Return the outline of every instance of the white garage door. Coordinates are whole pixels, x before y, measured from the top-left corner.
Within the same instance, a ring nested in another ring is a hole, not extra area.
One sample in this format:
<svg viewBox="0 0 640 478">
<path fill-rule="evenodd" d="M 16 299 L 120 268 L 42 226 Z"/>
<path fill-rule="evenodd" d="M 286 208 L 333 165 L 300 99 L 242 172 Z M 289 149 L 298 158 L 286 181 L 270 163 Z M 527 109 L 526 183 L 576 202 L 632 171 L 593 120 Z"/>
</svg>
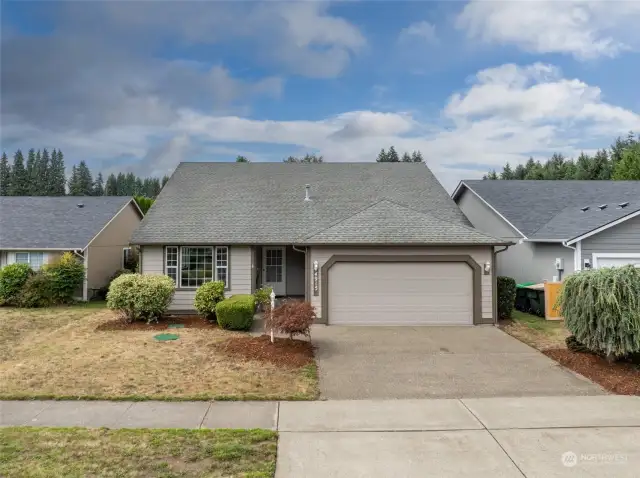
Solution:
<svg viewBox="0 0 640 478">
<path fill-rule="evenodd" d="M 473 300 L 472 269 L 465 263 L 407 262 L 337 262 L 329 270 L 329 295 L 328 299 L 329 313 L 329 324 L 354 325 L 464 325 L 473 323 Z"/>
<path fill-rule="evenodd" d="M 640 267 L 640 254 L 629 254 L 628 256 L 623 254 L 604 254 L 600 255 L 598 254 L 594 254 L 594 264 L 596 268 L 611 267 L 619 267 L 627 265 L 635 265 L 636 267 Z"/>
</svg>

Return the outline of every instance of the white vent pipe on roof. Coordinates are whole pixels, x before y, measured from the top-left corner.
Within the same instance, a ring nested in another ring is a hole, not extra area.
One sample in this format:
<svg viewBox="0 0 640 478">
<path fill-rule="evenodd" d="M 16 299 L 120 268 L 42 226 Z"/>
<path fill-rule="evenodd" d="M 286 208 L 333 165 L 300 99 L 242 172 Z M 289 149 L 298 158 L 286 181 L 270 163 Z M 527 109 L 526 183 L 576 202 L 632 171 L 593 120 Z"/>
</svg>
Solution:
<svg viewBox="0 0 640 478">
<path fill-rule="evenodd" d="M 309 201 L 311 200 L 310 195 L 310 186 L 311 185 L 307 184 L 305 186 L 305 201 Z"/>
</svg>

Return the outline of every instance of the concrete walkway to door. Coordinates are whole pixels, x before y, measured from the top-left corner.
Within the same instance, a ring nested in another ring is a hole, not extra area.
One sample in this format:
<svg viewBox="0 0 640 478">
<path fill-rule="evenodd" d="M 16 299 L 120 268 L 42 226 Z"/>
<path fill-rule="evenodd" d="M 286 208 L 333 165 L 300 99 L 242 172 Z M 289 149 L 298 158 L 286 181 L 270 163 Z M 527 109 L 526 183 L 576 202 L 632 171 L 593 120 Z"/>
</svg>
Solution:
<svg viewBox="0 0 640 478">
<path fill-rule="evenodd" d="M 320 374 L 321 397 L 325 399 L 387 399 L 485 397 L 582 395 L 597 395 L 606 393 L 601 387 L 565 369 L 552 360 L 493 326 L 457 327 L 370 327 L 314 326 L 312 330 L 312 341 L 317 347 L 316 356 Z"/>
</svg>

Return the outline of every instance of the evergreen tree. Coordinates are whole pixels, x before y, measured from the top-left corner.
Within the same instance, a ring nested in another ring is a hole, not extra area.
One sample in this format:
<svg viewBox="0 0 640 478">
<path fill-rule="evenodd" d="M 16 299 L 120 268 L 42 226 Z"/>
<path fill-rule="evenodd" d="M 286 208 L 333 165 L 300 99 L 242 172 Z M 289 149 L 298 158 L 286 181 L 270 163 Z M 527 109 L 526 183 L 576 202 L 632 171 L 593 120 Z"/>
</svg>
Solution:
<svg viewBox="0 0 640 478">
<path fill-rule="evenodd" d="M 590 171 L 590 177 L 587 179 L 598 180 L 607 180 L 611 179 L 612 173 L 612 165 L 609 158 L 607 151 L 603 149 L 598 151 L 592 159 Z"/>
<path fill-rule="evenodd" d="M 28 184 L 29 180 L 25 166 L 23 154 L 19 148 L 14 155 L 14 160 L 11 174 L 10 189 L 10 195 L 15 196 L 23 196 L 29 194 L 29 188 Z"/>
<path fill-rule="evenodd" d="M 108 196 L 113 196 L 117 195 L 118 191 L 117 179 L 116 178 L 115 174 L 111 173 L 108 177 L 105 185 L 105 189 L 104 194 Z"/>
<path fill-rule="evenodd" d="M 46 177 L 47 185 L 46 189 L 47 191 L 47 195 L 56 196 L 64 196 L 66 193 L 66 174 L 64 160 L 64 156 L 61 150 L 56 151 L 55 148 L 52 152 L 50 162 L 47 168 L 47 173 Z"/>
<path fill-rule="evenodd" d="M 509 180 L 514 179 L 514 177 L 513 172 L 509 163 L 510 162 L 507 162 L 504 167 L 502 172 L 500 175 L 500 179 L 505 180 Z"/>
<path fill-rule="evenodd" d="M 74 196 L 82 196 L 83 194 L 82 188 L 80 183 L 78 169 L 76 165 L 73 165 L 71 175 L 68 182 L 69 186 L 69 195 Z"/>
<path fill-rule="evenodd" d="M 405 152 L 402 157 L 402 162 L 412 162 L 412 159 L 408 152 Z"/>
<path fill-rule="evenodd" d="M 486 180 L 498 180 L 499 178 L 497 173 L 496 170 L 492 170 L 487 174 L 483 176 L 483 179 Z"/>
<path fill-rule="evenodd" d="M 534 166 L 529 167 L 529 161 L 526 166 L 528 170 L 525 179 L 530 180 L 539 180 L 544 179 L 544 175 L 545 173 L 544 169 L 542 165 L 539 161 L 534 162 L 532 158 L 529 160 L 532 161 Z"/>
<path fill-rule="evenodd" d="M 128 195 L 127 192 L 126 177 L 124 173 L 120 172 L 119 172 L 117 176 L 117 183 L 116 181 L 117 187 L 116 194 L 114 195 L 120 196 L 124 196 Z"/>
<path fill-rule="evenodd" d="M 564 177 L 559 179 L 562 179 L 569 180 L 574 179 L 574 178 L 576 174 L 576 170 L 577 170 L 576 164 L 573 159 L 572 159 L 565 161 L 564 176 Z"/>
<path fill-rule="evenodd" d="M 395 149 L 394 146 L 391 146 L 387 154 L 387 161 L 390 162 L 399 162 L 400 160 L 398 154 Z"/>
<path fill-rule="evenodd" d="M 592 178 L 590 176 L 591 172 L 591 164 L 592 158 L 588 155 L 583 152 L 582 151 L 576 162 L 576 170 L 574 175 L 574 179 L 579 180 L 587 180 Z"/>
<path fill-rule="evenodd" d="M 635 144 L 627 148 L 623 151 L 621 159 L 616 163 L 613 175 L 613 179 L 618 180 L 640 180 L 640 142 L 636 142 Z"/>
<path fill-rule="evenodd" d="M 136 177 L 135 181 L 134 182 L 134 195 L 138 196 L 140 195 L 144 195 L 143 184 L 143 183 L 140 177 Z"/>
<path fill-rule="evenodd" d="M 520 180 L 524 180 L 526 175 L 526 170 L 524 166 L 525 165 L 519 164 L 515 169 L 513 173 L 513 179 Z"/>
<path fill-rule="evenodd" d="M 10 191 L 10 185 L 11 171 L 6 153 L 3 152 L 2 156 L 0 160 L 0 196 L 5 196 L 9 195 Z"/>
<path fill-rule="evenodd" d="M 126 196 L 130 196 L 135 195 L 136 180 L 136 176 L 131 172 L 130 172 L 126 174 L 125 179 L 125 194 Z"/>
<path fill-rule="evenodd" d="M 424 160 L 421 152 L 419 151 L 413 151 L 411 156 L 411 160 L 414 162 L 424 162 Z"/>
<path fill-rule="evenodd" d="M 31 148 L 28 153 L 26 165 L 27 189 L 27 195 L 32 196 L 40 195 L 41 188 L 39 188 L 37 170 L 35 149 Z"/>
<path fill-rule="evenodd" d="M 640 142 L 640 135 L 637 141 L 633 132 L 629 132 L 625 139 L 618 137 L 615 142 L 611 147 L 611 152 L 610 157 L 614 167 L 622 159 L 624 151 L 628 148 Z"/>
<path fill-rule="evenodd" d="M 245 156 L 239 155 L 236 158 L 236 162 L 246 163 L 250 162 Z"/>
<path fill-rule="evenodd" d="M 554 153 L 550 159 L 542 166 L 543 174 L 543 179 L 554 180 L 564 179 L 565 171 L 565 165 L 564 163 L 565 159 L 562 154 Z"/>
<path fill-rule="evenodd" d="M 387 153 L 385 152 L 384 148 L 382 148 L 376 160 L 378 162 L 386 162 L 388 161 L 387 157 Z"/>
<path fill-rule="evenodd" d="M 99 172 L 97 176 L 95 182 L 94 180 L 92 195 L 95 196 L 104 196 L 105 194 L 104 184 L 103 177 L 101 172 Z"/>
<path fill-rule="evenodd" d="M 315 154 L 305 154 L 305 156 L 301 158 L 292 156 L 290 156 L 282 161 L 288 163 L 323 163 L 323 156 L 318 156 L 314 153 Z"/>
<path fill-rule="evenodd" d="M 39 189 L 42 191 L 41 195 L 55 195 L 53 189 L 54 188 L 50 188 L 50 177 L 52 174 L 52 162 L 48 151 L 45 147 L 41 154 L 39 160 L 38 157 L 41 151 L 38 151 L 37 159 L 36 163 L 39 177 L 38 184 Z"/>
<path fill-rule="evenodd" d="M 163 188 L 168 181 L 169 180 L 169 176 L 168 175 L 164 175 L 162 179 L 161 188 Z"/>
<path fill-rule="evenodd" d="M 88 196 L 92 195 L 94 186 L 94 182 L 89 168 L 83 159 L 79 164 L 76 169 L 77 179 L 77 190 L 80 194 L 76 195 Z"/>
</svg>

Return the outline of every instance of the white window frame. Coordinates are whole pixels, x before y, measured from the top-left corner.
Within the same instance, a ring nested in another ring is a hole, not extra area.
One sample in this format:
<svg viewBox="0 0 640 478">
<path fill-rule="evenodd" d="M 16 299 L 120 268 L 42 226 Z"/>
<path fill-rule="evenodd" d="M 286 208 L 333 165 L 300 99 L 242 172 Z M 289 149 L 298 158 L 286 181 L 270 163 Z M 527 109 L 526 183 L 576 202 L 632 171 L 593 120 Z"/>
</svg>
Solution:
<svg viewBox="0 0 640 478">
<path fill-rule="evenodd" d="M 130 247 L 124 247 L 122 251 L 122 255 L 121 260 L 122 263 L 121 268 L 124 268 L 127 262 L 127 261 L 131 256 L 132 252 L 132 248 Z"/>
<path fill-rule="evenodd" d="M 44 252 L 19 251 L 17 250 L 14 254 L 13 260 L 16 264 L 20 263 L 29 265 L 34 271 L 38 270 L 47 263 L 47 254 Z M 37 268 L 33 266 L 32 261 L 32 254 L 37 254 L 42 256 L 42 260 L 40 264 Z M 27 262 L 18 262 L 18 254 L 26 254 L 27 258 Z"/>
<path fill-rule="evenodd" d="M 212 250 L 212 260 L 213 276 L 212 280 L 216 281 L 219 280 L 219 269 L 225 269 L 226 274 L 225 286 L 225 290 L 230 290 L 230 277 L 229 273 L 230 267 L 230 247 L 228 246 L 189 245 L 189 246 L 164 246 L 163 263 L 165 275 L 170 277 L 168 273 L 170 269 L 175 271 L 175 283 L 177 289 L 195 290 L 200 286 L 182 286 L 182 257 L 184 248 L 207 248 Z M 223 266 L 218 266 L 217 257 L 218 251 L 223 249 L 226 250 L 226 264 Z M 168 250 L 173 250 L 177 251 L 177 265 L 168 265 Z M 209 282 L 209 279 L 204 282 Z"/>
<path fill-rule="evenodd" d="M 605 259 L 610 258 L 608 259 L 621 258 L 640 258 L 640 253 L 592 253 L 592 268 L 597 270 L 598 266 L 598 259 Z"/>
</svg>

